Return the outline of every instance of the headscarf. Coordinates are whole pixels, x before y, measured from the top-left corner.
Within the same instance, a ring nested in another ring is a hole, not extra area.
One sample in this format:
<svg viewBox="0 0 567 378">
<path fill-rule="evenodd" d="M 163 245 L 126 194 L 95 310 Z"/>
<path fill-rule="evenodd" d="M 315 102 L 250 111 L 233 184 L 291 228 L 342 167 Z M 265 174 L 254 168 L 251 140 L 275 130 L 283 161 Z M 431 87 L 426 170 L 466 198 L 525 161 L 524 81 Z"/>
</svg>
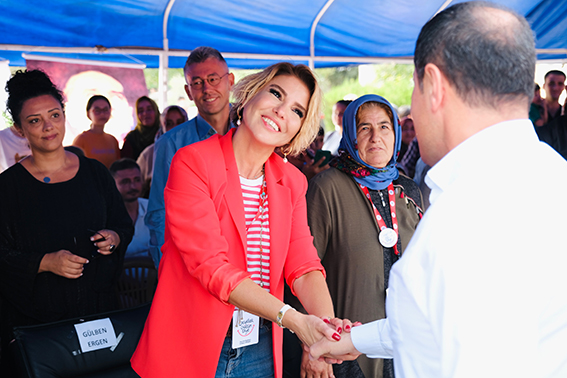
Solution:
<svg viewBox="0 0 567 378">
<path fill-rule="evenodd" d="M 388 187 L 391 182 L 399 177 L 399 173 L 396 167 L 396 160 L 401 147 L 401 130 L 396 111 L 388 101 L 380 96 L 371 94 L 362 96 L 357 99 L 347 106 L 343 118 L 343 132 L 341 141 L 339 147 L 339 156 L 331 162 L 332 166 L 352 176 L 360 184 L 374 190 L 380 190 Z M 393 155 L 387 165 L 383 168 L 379 168 L 373 167 L 365 163 L 359 156 L 358 149 L 356 128 L 356 115 L 360 106 L 365 103 L 372 101 L 387 105 L 391 109 L 393 116 L 393 125 L 395 136 Z"/>
</svg>

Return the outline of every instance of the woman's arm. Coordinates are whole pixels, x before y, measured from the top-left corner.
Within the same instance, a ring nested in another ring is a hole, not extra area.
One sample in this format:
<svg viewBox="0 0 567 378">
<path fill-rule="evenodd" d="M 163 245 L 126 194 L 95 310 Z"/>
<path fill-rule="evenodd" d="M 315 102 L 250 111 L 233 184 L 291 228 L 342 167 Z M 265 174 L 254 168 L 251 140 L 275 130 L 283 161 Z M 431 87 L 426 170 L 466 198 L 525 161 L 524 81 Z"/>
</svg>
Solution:
<svg viewBox="0 0 567 378">
<path fill-rule="evenodd" d="M 230 292 L 229 302 L 239 308 L 245 311 L 275 322 L 277 321 L 277 315 L 284 305 L 284 303 L 259 286 L 250 279 L 245 279 Z M 282 319 L 282 325 L 297 334 L 301 341 L 309 346 L 324 337 L 330 340 L 338 340 L 340 337 L 333 327 L 329 326 L 318 317 L 313 315 L 305 315 L 293 310 L 287 311 Z M 322 311 L 326 306 L 321 306 Z"/>
</svg>

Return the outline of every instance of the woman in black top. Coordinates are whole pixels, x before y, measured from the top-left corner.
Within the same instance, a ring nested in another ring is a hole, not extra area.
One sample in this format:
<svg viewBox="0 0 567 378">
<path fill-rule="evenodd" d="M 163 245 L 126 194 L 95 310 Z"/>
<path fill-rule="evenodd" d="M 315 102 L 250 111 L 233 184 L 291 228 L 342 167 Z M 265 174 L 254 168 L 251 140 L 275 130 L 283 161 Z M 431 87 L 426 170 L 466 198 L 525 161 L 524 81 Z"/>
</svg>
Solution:
<svg viewBox="0 0 567 378">
<path fill-rule="evenodd" d="M 133 226 L 112 178 L 106 168 L 100 162 L 65 151 L 62 144 L 65 132 L 65 115 L 61 93 L 42 71 L 18 71 L 6 86 L 9 96 L 7 104 L 16 128 L 29 142 L 32 154 L 0 175 L 0 191 L 2 195 L 0 214 L 0 293 L 2 300 L 0 328 L 2 344 L 2 372 L 8 374 L 11 360 L 7 355 L 13 326 L 39 324 L 112 310 L 118 307 L 115 285 L 121 270 L 124 253 L 133 235 Z"/>
</svg>

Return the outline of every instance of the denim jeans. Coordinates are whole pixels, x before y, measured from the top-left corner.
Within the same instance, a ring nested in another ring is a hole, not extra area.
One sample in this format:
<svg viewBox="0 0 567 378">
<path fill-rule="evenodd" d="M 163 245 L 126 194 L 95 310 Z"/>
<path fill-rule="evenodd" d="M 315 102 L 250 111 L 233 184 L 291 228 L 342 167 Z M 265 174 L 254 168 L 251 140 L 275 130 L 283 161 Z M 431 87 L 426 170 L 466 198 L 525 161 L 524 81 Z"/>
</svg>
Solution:
<svg viewBox="0 0 567 378">
<path fill-rule="evenodd" d="M 236 349 L 232 349 L 232 338 L 227 336 L 224 341 L 216 372 L 215 378 L 274 378 L 274 373 L 271 323 L 264 320 L 264 324 L 260 326 L 259 335 L 259 341 L 257 344 Z"/>
</svg>

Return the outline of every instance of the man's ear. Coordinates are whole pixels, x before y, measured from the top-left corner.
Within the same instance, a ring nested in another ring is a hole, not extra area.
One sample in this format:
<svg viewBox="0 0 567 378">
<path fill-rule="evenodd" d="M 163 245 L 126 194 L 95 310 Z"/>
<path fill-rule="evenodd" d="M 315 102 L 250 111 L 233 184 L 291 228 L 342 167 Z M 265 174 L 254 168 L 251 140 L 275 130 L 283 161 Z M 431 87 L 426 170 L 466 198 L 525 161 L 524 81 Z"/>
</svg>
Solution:
<svg viewBox="0 0 567 378">
<path fill-rule="evenodd" d="M 445 77 L 439 68 L 435 65 L 429 62 L 424 69 L 423 86 L 425 94 L 429 102 L 430 110 L 435 114 L 443 104 L 446 96 L 446 86 L 448 83 Z"/>
<path fill-rule="evenodd" d="M 184 89 L 188 97 L 192 102 L 193 100 L 193 98 L 191 94 L 189 85 L 187 84 L 185 84 L 184 87 Z"/>
<path fill-rule="evenodd" d="M 235 80 L 234 74 L 233 73 L 229 73 L 228 75 L 229 85 L 231 89 L 234 84 Z"/>
</svg>

